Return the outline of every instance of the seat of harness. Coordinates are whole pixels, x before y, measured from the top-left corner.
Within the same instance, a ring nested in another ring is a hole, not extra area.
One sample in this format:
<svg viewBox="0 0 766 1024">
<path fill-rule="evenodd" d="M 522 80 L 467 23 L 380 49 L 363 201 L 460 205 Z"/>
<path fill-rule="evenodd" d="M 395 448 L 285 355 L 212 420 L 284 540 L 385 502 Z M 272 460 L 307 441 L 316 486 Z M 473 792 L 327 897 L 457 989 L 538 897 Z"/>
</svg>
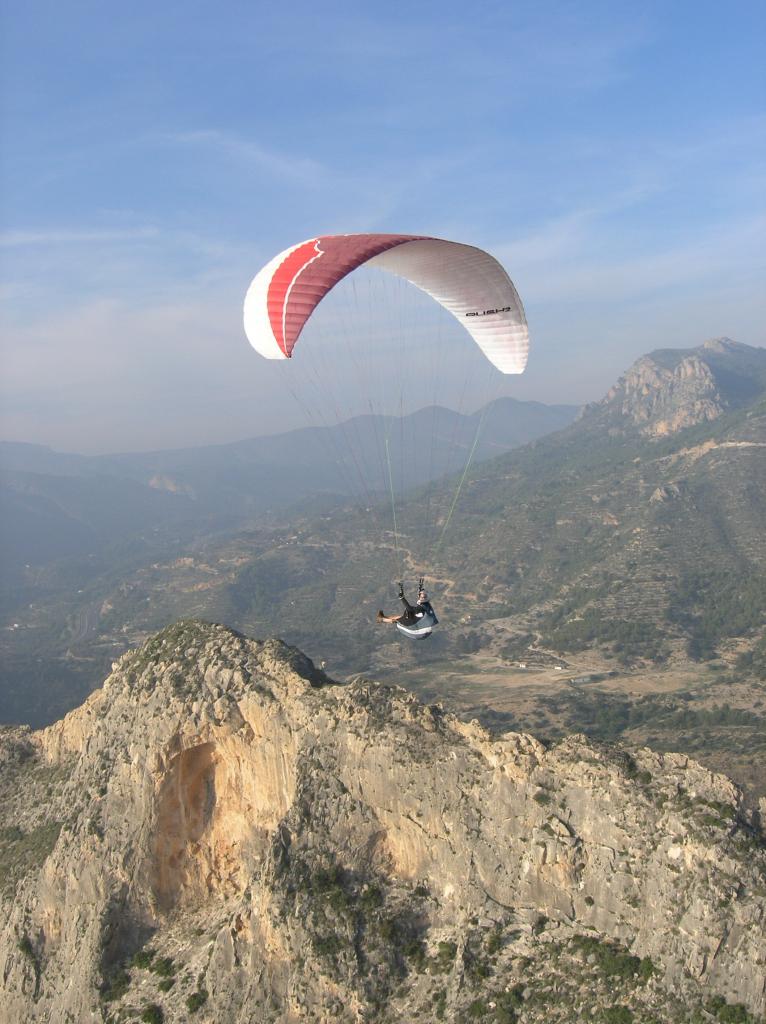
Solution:
<svg viewBox="0 0 766 1024">
<path fill-rule="evenodd" d="M 397 629 L 406 635 L 412 638 L 419 638 L 427 636 L 431 634 L 433 628 L 438 622 L 434 613 L 431 611 L 423 614 L 413 621 L 408 623 L 396 622 Z"/>
</svg>

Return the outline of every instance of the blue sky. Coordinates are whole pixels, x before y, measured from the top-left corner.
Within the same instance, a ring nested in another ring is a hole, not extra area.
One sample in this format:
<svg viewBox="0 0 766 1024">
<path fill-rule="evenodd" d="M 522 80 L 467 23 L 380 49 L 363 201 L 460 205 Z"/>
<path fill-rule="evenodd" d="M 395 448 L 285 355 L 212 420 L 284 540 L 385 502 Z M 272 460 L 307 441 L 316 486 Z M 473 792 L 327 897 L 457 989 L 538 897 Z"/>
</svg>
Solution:
<svg viewBox="0 0 766 1024">
<path fill-rule="evenodd" d="M 5 4 L 2 28 L 2 221 L 3 335 L 0 436 L 84 451 L 151 448 L 232 440 L 299 422 L 282 398 L 277 370 L 251 353 L 241 330 L 241 301 L 250 278 L 277 250 L 316 233 L 377 230 L 432 234 L 484 246 L 504 261 L 526 304 L 533 345 L 527 374 L 508 380 L 507 394 L 553 402 L 596 400 L 637 356 L 656 347 L 689 346 L 723 333 L 750 344 L 764 345 L 764 129 L 766 9 L 761 3 L 427 3 L 348 4 L 180 3 L 47 3 Z"/>
</svg>

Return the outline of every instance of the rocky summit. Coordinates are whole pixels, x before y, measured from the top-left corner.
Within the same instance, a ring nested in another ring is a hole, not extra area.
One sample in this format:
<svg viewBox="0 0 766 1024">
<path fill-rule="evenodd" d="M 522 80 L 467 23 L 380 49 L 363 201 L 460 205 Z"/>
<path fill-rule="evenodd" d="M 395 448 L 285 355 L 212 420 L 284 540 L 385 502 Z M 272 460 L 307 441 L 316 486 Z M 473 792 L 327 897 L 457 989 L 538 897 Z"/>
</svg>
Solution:
<svg viewBox="0 0 766 1024">
<path fill-rule="evenodd" d="M 62 721 L 35 733 L 21 727 L 0 732 L 3 928 L 0 938 L 0 1018 L 1 1022 L 192 1021 L 238 1022 L 557 1021 L 654 1022 L 761 1021 L 766 1010 L 766 853 L 760 815 L 745 808 L 736 785 L 681 755 L 609 747 L 574 735 L 548 748 L 524 732 L 494 734 L 419 702 L 404 690 L 361 680 L 336 685 L 299 652 L 275 640 L 256 642 L 220 626 L 182 621 L 120 659 L 101 688 Z"/>
<path fill-rule="evenodd" d="M 728 338 L 715 338 L 693 349 L 662 349 L 641 357 L 612 387 L 602 401 L 585 407 L 583 415 L 607 426 L 613 434 L 633 430 L 648 437 L 658 438 L 716 419 L 729 410 L 739 408 L 762 394 L 766 386 L 766 351 L 738 343 Z"/>
</svg>

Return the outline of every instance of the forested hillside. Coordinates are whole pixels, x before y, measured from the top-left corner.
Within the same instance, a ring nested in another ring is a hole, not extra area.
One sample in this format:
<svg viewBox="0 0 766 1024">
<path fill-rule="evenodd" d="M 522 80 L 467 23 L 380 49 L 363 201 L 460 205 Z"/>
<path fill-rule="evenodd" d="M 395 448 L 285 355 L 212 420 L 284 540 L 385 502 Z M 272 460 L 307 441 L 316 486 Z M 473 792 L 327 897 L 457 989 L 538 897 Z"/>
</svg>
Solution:
<svg viewBox="0 0 766 1024">
<path fill-rule="evenodd" d="M 399 512 L 399 534 L 395 539 L 389 525 L 372 544 L 370 519 L 354 509 L 316 524 L 307 519 L 296 524 L 291 543 L 281 536 L 249 559 L 219 596 L 221 617 L 258 629 L 289 622 L 299 643 L 331 642 L 351 662 L 378 640 L 375 633 L 359 627 L 359 619 L 369 619 L 399 573 L 429 575 L 447 626 L 434 646 L 458 651 L 486 642 L 496 625 L 538 640 L 539 647 L 564 654 L 597 647 L 620 664 L 676 658 L 709 659 L 726 643 L 741 641 L 743 662 L 760 671 L 763 655 L 760 640 L 766 605 L 766 352 L 723 340 L 686 352 L 664 352 L 640 359 L 602 402 L 587 408 L 576 424 L 472 470 L 463 488 L 443 544 L 438 543 L 440 526 L 448 512 L 455 483 L 417 493 Z M 434 524 L 423 515 L 425 505 L 440 511 Z M 397 561 L 395 542 L 404 550 Z"/>
<path fill-rule="evenodd" d="M 642 358 L 605 397 L 567 428 L 470 470 L 445 534 L 439 539 L 456 493 L 456 478 L 423 487 L 397 508 L 398 532 L 393 532 L 390 504 L 304 510 L 282 521 L 259 523 L 225 534 L 200 531 L 187 541 L 168 535 L 164 548 L 143 557 L 124 550 L 113 561 L 69 560 L 37 573 L 33 600 L 17 630 L 3 633 L 9 674 L 4 693 L 7 719 L 45 721 L 75 703 L 124 648 L 180 617 L 194 616 L 225 623 L 256 636 L 280 635 L 342 673 L 422 672 L 422 685 L 435 700 L 445 688 L 445 670 L 458 659 L 473 658 L 497 672 L 521 662 L 578 671 L 627 672 L 706 664 L 730 678 L 762 678 L 766 673 L 766 397 L 766 352 L 723 340 L 684 352 L 663 351 Z M 374 622 L 377 609 L 393 610 L 398 578 L 413 581 L 424 571 L 442 624 L 427 643 L 413 644 Z M 550 728 L 588 724 L 575 708 L 555 718 Z M 477 714 L 487 703 L 474 696 Z"/>
</svg>

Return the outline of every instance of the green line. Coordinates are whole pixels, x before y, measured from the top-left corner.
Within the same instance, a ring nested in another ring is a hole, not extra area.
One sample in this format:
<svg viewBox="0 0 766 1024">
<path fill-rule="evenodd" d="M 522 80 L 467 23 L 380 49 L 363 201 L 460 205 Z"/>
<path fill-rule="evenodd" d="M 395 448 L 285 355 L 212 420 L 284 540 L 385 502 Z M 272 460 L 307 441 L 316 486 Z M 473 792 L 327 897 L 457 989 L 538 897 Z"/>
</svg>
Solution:
<svg viewBox="0 0 766 1024">
<path fill-rule="evenodd" d="M 386 435 L 385 443 L 387 463 L 390 491 L 392 510 L 393 525 L 395 537 L 396 560 L 397 572 L 399 568 L 399 549 L 397 523 L 396 519 L 394 491 L 390 455 L 389 440 Z"/>
<path fill-rule="evenodd" d="M 480 434 L 486 416 L 487 408 L 486 405 L 478 424 L 473 443 L 465 467 L 454 496 L 449 512 L 434 550 L 434 560 L 440 548 L 444 537 L 444 536 L 449 525 L 469 469 L 474 454 L 477 447 Z"/>
</svg>

